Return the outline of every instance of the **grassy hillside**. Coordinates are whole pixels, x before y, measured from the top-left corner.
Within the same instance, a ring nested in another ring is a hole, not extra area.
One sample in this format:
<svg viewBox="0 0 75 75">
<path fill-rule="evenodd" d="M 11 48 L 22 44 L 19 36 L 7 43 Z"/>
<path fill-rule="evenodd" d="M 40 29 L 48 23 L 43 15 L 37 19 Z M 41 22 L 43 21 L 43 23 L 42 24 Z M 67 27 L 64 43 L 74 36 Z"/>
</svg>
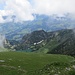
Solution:
<svg viewBox="0 0 75 75">
<path fill-rule="evenodd" d="M 72 48 L 74 44 L 73 45 L 74 41 L 73 40 L 74 40 L 74 34 L 72 30 L 68 30 L 66 29 L 66 30 L 60 30 L 60 31 L 53 32 L 52 34 L 53 37 L 50 37 L 50 34 L 47 40 L 45 46 L 42 47 L 38 50 L 40 52 L 46 53 L 47 51 L 49 54 L 50 52 L 54 54 L 54 53 L 56 53 L 56 50 L 59 50 L 61 53 L 57 52 L 57 54 L 68 54 L 67 51 L 70 52 L 71 50 L 74 50 L 74 48 Z M 64 52 L 63 51 L 61 51 L 61 49 L 64 50 Z M 65 45 L 65 43 L 68 43 Z M 68 46 L 67 44 L 69 44 Z M 62 45 L 61 47 L 60 45 Z M 68 49 L 70 47 L 70 49 Z M 53 52 L 53 51 L 55 51 Z M 66 52 L 64 53 L 64 52 Z M 73 38 L 72 37 L 73 37 Z M 70 42 L 71 42 L 71 43 Z M 69 43 L 70 43 L 70 44 Z M 59 48 L 58 48 L 59 47 Z M 67 50 L 67 51 L 66 50 Z M 74 51 L 73 51 L 74 52 Z M 69 54 L 70 54 L 70 53 Z"/>
<path fill-rule="evenodd" d="M 60 30 L 51 32 L 47 32 L 43 30 L 35 31 L 30 34 L 25 35 L 20 42 L 21 43 L 19 43 L 13 48 L 16 49 L 17 51 L 20 50 L 25 51 L 26 50 L 30 51 L 31 50 L 33 52 L 42 53 L 57 54 L 73 55 L 75 55 L 75 34 L 73 29 L 63 29 L 65 30 Z"/>
<path fill-rule="evenodd" d="M 75 75 L 75 71 L 74 71 L 75 69 L 74 63 L 72 62 L 74 62 L 74 58 L 69 56 L 63 55 L 56 55 L 44 54 L 32 53 L 18 52 L 1 52 L 0 55 L 0 75 L 48 75 L 55 75 L 57 71 L 57 69 L 55 73 L 55 69 L 60 68 L 58 69 L 60 72 L 60 74 L 57 75 L 63 75 L 61 74 L 62 72 L 66 73 L 64 75 Z M 70 68 L 70 70 L 67 70 L 67 74 L 65 70 L 65 69 L 69 68 L 68 69 Z M 53 71 L 52 74 L 49 73 L 51 73 L 51 71 L 52 69 L 52 71 Z M 50 68 L 51 69 L 51 70 L 50 70 L 47 70 Z M 74 74 L 69 74 L 71 73 L 73 72 L 73 73 Z M 61 71 L 59 70 L 61 67 Z M 48 68 L 48 64 L 49 66 Z M 71 70 L 72 72 L 70 72 Z"/>
<path fill-rule="evenodd" d="M 17 50 L 25 50 L 30 49 L 34 52 L 35 50 L 35 52 L 48 53 L 53 53 L 54 55 L 54 52 L 58 54 L 58 53 L 61 54 L 59 53 L 64 54 L 68 54 L 72 55 L 70 54 L 73 49 L 74 54 L 75 53 L 74 49 L 75 50 L 74 46 L 75 44 L 74 40 L 75 41 L 74 37 L 75 39 L 75 37 L 74 33 L 72 29 L 63 29 L 65 30 L 60 30 L 51 32 L 47 32 L 43 30 L 35 31 L 30 34 L 25 35 L 20 42 L 19 44 L 18 42 L 18 46 L 17 44 L 15 48 Z M 56 50 L 58 51 L 55 51 Z"/>
</svg>

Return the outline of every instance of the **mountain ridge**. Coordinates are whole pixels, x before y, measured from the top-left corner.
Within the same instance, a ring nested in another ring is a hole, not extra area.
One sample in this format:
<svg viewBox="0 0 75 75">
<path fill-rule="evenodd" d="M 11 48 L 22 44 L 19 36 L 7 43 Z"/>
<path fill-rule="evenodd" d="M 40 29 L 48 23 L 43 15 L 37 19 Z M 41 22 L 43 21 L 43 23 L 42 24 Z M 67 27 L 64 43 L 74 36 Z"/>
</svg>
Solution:
<svg viewBox="0 0 75 75">
<path fill-rule="evenodd" d="M 75 36 L 73 30 L 74 29 L 64 29 L 62 30 L 55 31 L 51 32 L 47 32 L 43 30 L 35 31 L 34 31 L 31 33 L 24 36 L 21 41 L 15 48 L 17 50 L 23 51 L 27 50 L 31 50 L 31 52 L 37 52 L 38 54 L 38 52 L 42 53 L 55 54 L 63 54 L 74 55 L 75 53 L 75 47 L 74 49 L 75 41 L 74 43 L 75 39 L 74 40 Z"/>
</svg>

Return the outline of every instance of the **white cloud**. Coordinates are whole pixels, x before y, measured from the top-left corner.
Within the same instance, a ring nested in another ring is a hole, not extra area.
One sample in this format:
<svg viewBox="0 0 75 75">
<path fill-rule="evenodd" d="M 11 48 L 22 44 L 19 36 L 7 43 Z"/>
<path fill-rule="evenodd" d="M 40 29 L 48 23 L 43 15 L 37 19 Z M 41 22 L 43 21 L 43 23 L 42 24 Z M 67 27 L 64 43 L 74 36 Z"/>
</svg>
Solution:
<svg viewBox="0 0 75 75">
<path fill-rule="evenodd" d="M 75 0 L 33 0 L 34 2 L 34 7 L 36 11 L 37 14 L 47 14 L 45 15 L 57 14 L 60 15 L 58 14 L 71 13 L 75 13 L 75 7 L 74 9 L 75 5 Z"/>
<path fill-rule="evenodd" d="M 0 23 L 4 23 L 4 19 L 2 18 L 6 13 L 5 14 L 4 10 L 0 10 Z"/>
<path fill-rule="evenodd" d="M 4 23 L 4 20 L 0 14 L 0 23 Z"/>
<path fill-rule="evenodd" d="M 33 20 L 34 18 L 32 15 L 33 11 L 32 7 L 28 1 L 26 0 L 13 0 L 11 1 L 12 0 L 8 1 L 7 0 L 5 9 L 7 10 L 11 10 L 13 13 L 13 15 L 16 15 L 16 21 L 20 21 Z"/>
<path fill-rule="evenodd" d="M 0 4 L 5 4 L 4 7 L 4 9 L 2 10 L 0 10 L 0 23 L 10 21 L 12 21 L 12 17 L 11 19 L 12 15 L 15 15 L 16 16 L 15 21 L 16 22 L 20 22 L 18 21 L 22 22 L 21 21 L 33 20 L 34 18 L 32 14 L 34 13 L 35 14 L 41 14 L 50 15 L 55 14 L 62 15 L 68 13 L 70 13 L 75 15 L 75 7 L 74 9 L 75 5 L 75 0 L 0 0 Z M 7 16 L 9 17 L 5 20 L 1 17 L 3 16 Z"/>
<path fill-rule="evenodd" d="M 12 11 L 8 10 L 0 10 L 0 23 L 8 22 L 12 21 L 11 16 L 12 15 L 13 15 Z M 2 17 L 4 16 L 8 16 L 8 18 L 6 20 Z M 10 17 L 10 18 L 9 19 L 9 17 Z M 10 19 L 11 19 L 11 20 L 10 21 Z"/>
<path fill-rule="evenodd" d="M 5 3 L 6 3 L 4 9 L 5 10 L 0 10 L 1 12 L 0 11 L 1 17 L 0 19 L 3 19 L 2 16 L 8 16 L 8 17 L 5 21 L 9 20 L 8 19 L 12 19 L 11 18 L 11 16 L 15 15 L 16 16 L 15 21 L 17 22 L 22 21 L 33 20 L 34 18 L 32 14 L 33 12 L 32 6 L 30 4 L 27 0 L 6 0 Z M 11 21 L 13 20 L 10 20 L 10 22 Z M 1 2 L 2 2 L 2 1 L 1 0 Z"/>
<path fill-rule="evenodd" d="M 4 3 L 6 1 L 4 0 L 0 0 L 0 3 Z"/>
</svg>

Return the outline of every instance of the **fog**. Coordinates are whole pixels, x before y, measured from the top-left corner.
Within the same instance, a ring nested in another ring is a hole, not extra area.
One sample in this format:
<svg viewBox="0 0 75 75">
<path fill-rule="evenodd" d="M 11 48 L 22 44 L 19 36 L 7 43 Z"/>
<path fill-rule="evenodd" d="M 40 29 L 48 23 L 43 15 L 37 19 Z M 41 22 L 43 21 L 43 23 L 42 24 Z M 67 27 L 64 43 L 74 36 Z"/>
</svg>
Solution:
<svg viewBox="0 0 75 75">
<path fill-rule="evenodd" d="M 1 34 L 0 35 L 0 48 L 4 48 L 5 36 Z"/>
</svg>

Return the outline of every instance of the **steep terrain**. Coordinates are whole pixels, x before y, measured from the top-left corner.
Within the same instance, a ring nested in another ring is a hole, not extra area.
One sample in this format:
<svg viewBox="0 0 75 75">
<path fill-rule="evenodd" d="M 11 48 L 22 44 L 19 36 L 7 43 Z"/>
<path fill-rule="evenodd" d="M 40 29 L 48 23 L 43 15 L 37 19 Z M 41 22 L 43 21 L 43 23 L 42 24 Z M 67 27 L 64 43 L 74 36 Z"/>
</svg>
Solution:
<svg viewBox="0 0 75 75">
<path fill-rule="evenodd" d="M 45 32 L 44 30 L 36 31 L 35 31 L 30 34 L 25 35 L 20 42 L 20 44 L 19 44 L 14 48 L 17 50 L 21 50 L 26 51 L 24 50 L 29 50 L 33 52 L 49 53 L 54 54 L 69 54 L 67 55 L 71 54 L 69 55 L 75 55 L 75 34 L 73 29 L 64 29 L 66 30 L 61 30 L 50 32 Z"/>
</svg>

